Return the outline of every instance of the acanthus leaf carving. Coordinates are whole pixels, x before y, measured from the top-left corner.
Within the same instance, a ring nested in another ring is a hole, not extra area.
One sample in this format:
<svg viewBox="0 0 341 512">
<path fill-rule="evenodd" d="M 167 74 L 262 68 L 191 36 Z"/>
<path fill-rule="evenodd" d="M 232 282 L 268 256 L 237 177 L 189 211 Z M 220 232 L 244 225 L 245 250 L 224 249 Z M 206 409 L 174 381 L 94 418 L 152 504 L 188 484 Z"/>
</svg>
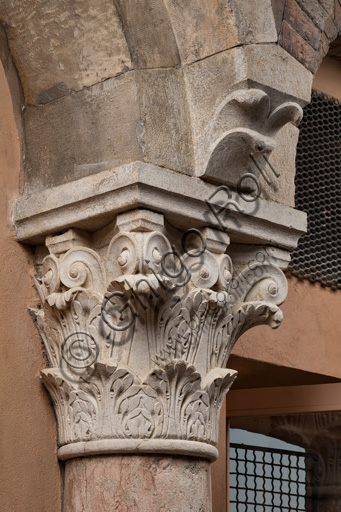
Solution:
<svg viewBox="0 0 341 512">
<path fill-rule="evenodd" d="M 223 240 L 211 230 L 209 243 L 199 252 L 181 253 L 171 235 L 167 238 L 163 227 L 158 231 L 148 229 L 148 223 L 144 223 L 144 229 L 116 233 L 106 246 L 65 247 L 65 253 L 46 256 L 41 266 L 42 274 L 36 281 L 43 307 L 35 312 L 37 324 L 45 345 L 50 368 L 42 372 L 42 378 L 53 399 L 57 413 L 60 446 L 74 446 L 72 454 L 97 441 L 115 442 L 115 449 L 130 450 L 133 442 L 143 451 L 156 442 L 159 450 L 169 451 L 169 443 L 176 442 L 177 452 L 184 443 L 184 453 L 197 452 L 197 443 L 202 443 L 202 452 L 212 458 L 212 450 L 217 444 L 219 412 L 224 397 L 236 377 L 236 372 L 226 369 L 228 358 L 235 343 L 242 333 L 255 325 L 267 324 L 274 328 L 282 321 L 278 305 L 286 296 L 286 280 L 281 270 L 269 263 L 255 265 L 254 272 L 239 267 L 234 273 L 232 259 L 225 253 L 228 237 Z"/>
</svg>

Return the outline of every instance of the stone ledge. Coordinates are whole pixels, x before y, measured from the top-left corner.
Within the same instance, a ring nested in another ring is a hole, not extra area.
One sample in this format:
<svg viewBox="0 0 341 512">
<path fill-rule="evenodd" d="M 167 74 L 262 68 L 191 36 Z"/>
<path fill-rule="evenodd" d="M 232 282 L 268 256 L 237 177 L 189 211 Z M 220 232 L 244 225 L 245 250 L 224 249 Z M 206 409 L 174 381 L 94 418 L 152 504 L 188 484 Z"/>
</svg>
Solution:
<svg viewBox="0 0 341 512">
<path fill-rule="evenodd" d="M 71 227 L 75 227 L 90 231 L 100 229 L 113 221 L 118 213 L 136 208 L 145 208 L 163 213 L 168 221 L 175 226 L 181 228 L 209 226 L 228 231 L 232 242 L 258 244 L 270 243 L 291 251 L 297 246 L 298 239 L 306 230 L 306 214 L 295 209 L 262 199 L 252 202 L 244 201 L 237 192 L 230 191 L 229 203 L 236 202 L 242 212 L 238 212 L 235 207 L 221 209 L 218 221 L 206 201 L 218 191 L 218 186 L 195 177 L 191 177 L 141 162 L 134 162 L 114 169 L 83 178 L 68 184 L 62 185 L 27 198 L 21 197 L 17 199 L 14 212 L 14 220 L 18 241 L 37 245 L 43 243 L 46 235 L 58 233 Z M 215 203 L 218 210 L 218 200 L 226 202 L 228 193 L 221 191 L 210 200 L 211 204 Z"/>
</svg>

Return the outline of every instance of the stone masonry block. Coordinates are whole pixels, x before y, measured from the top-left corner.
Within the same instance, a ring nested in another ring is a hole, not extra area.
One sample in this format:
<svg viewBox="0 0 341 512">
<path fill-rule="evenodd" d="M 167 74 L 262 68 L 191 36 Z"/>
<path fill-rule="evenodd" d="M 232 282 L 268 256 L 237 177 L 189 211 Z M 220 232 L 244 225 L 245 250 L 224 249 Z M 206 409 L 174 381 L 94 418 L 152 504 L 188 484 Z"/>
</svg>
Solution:
<svg viewBox="0 0 341 512">
<path fill-rule="evenodd" d="M 191 134 L 191 120 L 188 108 L 186 92 L 182 69 L 157 69 L 155 70 L 141 70 L 136 72 L 136 76 L 141 104 L 141 113 L 144 125 L 144 133 L 145 155 L 146 161 L 178 171 L 190 173 L 193 166 L 193 154 Z"/>
<path fill-rule="evenodd" d="M 137 136 L 137 130 L 140 125 L 140 117 L 137 99 L 137 93 L 133 72 L 125 74 L 64 97 L 51 103 L 37 107 L 29 106 L 25 114 L 26 136 L 26 170 L 27 194 L 72 181 L 127 162 L 142 159 L 143 155 Z"/>
<path fill-rule="evenodd" d="M 65 89 L 76 91 L 117 75 L 131 68 L 130 55 L 116 10 L 111 0 L 98 0 L 92 3 L 90 10 L 88 3 L 81 0 L 72 0 L 72 2 L 62 2 L 58 0 L 4 0 L 1 5 L 1 16 L 6 22 L 6 29 L 11 51 L 21 79 L 27 104 L 39 104 L 39 94 L 59 85 L 64 90 L 61 94 L 54 90 L 54 97 L 64 96 Z"/>
<path fill-rule="evenodd" d="M 271 6 L 271 0 L 258 0 L 255 6 L 254 2 L 234 0 L 193 0 L 186 2 L 180 2 L 176 0 L 164 0 L 171 18 L 174 32 L 178 45 L 182 63 L 188 64 L 235 46 L 243 44 L 251 44 L 273 42 L 277 41 L 277 36 L 274 18 Z"/>
<path fill-rule="evenodd" d="M 181 64 L 176 41 L 167 9 L 163 0 L 138 0 L 138 4 L 135 0 L 115 0 L 114 2 L 120 15 L 131 55 L 134 67 L 139 69 L 165 67 L 172 67 Z"/>
<path fill-rule="evenodd" d="M 272 7 L 275 19 L 276 26 L 278 34 L 280 33 L 284 14 L 284 10 L 286 2 L 286 0 L 272 0 Z"/>
</svg>

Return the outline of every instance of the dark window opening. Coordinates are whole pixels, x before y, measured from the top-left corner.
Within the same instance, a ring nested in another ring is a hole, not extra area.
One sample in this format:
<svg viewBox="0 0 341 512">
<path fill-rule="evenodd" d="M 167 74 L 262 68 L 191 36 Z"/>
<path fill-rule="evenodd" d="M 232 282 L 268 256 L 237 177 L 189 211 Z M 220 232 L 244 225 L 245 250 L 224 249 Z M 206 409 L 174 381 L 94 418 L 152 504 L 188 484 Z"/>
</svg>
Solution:
<svg viewBox="0 0 341 512">
<path fill-rule="evenodd" d="M 308 278 L 314 281 L 318 281 L 326 285 L 341 288 L 341 252 L 338 242 L 341 232 L 341 188 L 340 184 L 341 162 L 341 105 L 338 100 L 313 91 L 311 103 L 305 107 L 303 119 L 300 128 L 300 134 L 297 148 L 295 188 L 295 207 L 299 210 L 306 211 L 308 218 L 308 232 L 301 237 L 297 248 L 293 253 L 289 269 L 293 274 Z"/>
</svg>

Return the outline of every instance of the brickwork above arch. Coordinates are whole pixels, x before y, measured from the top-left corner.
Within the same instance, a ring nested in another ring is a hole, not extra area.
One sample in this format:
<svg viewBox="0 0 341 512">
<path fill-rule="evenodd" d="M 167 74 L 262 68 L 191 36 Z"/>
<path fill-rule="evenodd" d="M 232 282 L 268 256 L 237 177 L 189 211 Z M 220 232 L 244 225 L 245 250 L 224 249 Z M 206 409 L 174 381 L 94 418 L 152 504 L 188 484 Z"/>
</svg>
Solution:
<svg viewBox="0 0 341 512">
<path fill-rule="evenodd" d="M 331 44 L 341 32 L 341 0 L 272 0 L 272 4 L 277 28 L 279 44 L 296 59 L 312 72 L 315 73 L 324 57 L 327 53 Z"/>
</svg>

